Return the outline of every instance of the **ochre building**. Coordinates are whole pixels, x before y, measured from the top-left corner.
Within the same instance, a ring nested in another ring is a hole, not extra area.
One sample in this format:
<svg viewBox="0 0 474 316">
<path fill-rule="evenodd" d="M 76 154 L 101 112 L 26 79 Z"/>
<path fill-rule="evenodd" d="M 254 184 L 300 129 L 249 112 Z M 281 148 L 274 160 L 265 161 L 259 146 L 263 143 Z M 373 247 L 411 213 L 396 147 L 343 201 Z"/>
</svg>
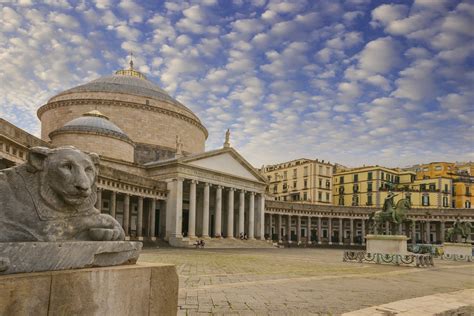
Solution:
<svg viewBox="0 0 474 316">
<path fill-rule="evenodd" d="M 298 201 L 306 203 L 323 204 L 332 204 L 332 183 L 333 165 L 327 162 L 316 159 L 314 160 L 304 158 L 276 164 L 264 166 L 261 171 L 267 178 L 269 184 L 267 188 L 267 195 L 275 200 L 282 201 Z"/>
</svg>

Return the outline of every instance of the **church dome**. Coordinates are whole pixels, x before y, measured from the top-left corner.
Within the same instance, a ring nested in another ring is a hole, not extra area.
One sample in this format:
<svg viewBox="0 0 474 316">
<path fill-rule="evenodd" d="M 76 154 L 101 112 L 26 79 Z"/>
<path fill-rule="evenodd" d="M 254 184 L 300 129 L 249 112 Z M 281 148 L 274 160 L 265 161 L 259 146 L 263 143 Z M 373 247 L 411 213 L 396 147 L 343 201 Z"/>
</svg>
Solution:
<svg viewBox="0 0 474 316">
<path fill-rule="evenodd" d="M 38 109 L 37 115 L 41 122 L 41 138 L 46 141 L 51 140 L 51 135 L 69 129 L 91 129 L 100 130 L 119 137 L 127 136 L 135 145 L 136 162 L 141 163 L 158 160 L 171 155 L 176 151 L 176 136 L 183 140 L 183 153 L 191 154 L 204 152 L 208 132 L 197 116 L 189 109 L 166 92 L 140 72 L 134 69 L 132 61 L 129 68 L 116 71 L 113 75 L 105 76 L 61 92 L 53 97 Z M 99 117 L 83 116 L 83 114 L 95 109 L 111 120 L 104 120 Z"/>
<path fill-rule="evenodd" d="M 52 145 L 57 147 L 71 145 L 76 147 L 81 150 L 89 152 L 94 152 L 100 155 L 116 159 L 132 162 L 134 161 L 134 144 L 130 138 L 116 125 L 110 121 L 108 117 L 96 110 L 94 110 L 84 114 L 80 117 L 74 119 L 68 122 L 62 127 L 55 130 L 49 134 Z"/>
<path fill-rule="evenodd" d="M 65 132 L 92 132 L 100 134 L 107 135 L 125 140 L 131 142 L 130 138 L 117 126 L 109 120 L 109 118 L 98 111 L 94 110 L 87 113 L 83 114 L 83 116 L 74 119 L 68 122 L 62 127 L 50 133 L 50 138 L 55 134 Z"/>
</svg>

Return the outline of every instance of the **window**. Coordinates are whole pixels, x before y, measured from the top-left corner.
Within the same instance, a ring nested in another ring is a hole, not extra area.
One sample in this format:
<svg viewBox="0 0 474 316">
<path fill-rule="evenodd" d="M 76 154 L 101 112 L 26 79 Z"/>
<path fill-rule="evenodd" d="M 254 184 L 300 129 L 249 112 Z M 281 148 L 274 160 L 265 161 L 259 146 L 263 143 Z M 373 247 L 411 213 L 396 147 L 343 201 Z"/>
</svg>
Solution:
<svg viewBox="0 0 474 316">
<path fill-rule="evenodd" d="M 353 187 L 353 192 L 356 193 L 359 191 L 359 187 L 358 184 L 354 184 Z"/>
<path fill-rule="evenodd" d="M 368 172 L 368 180 L 372 180 L 372 172 Z"/>
<path fill-rule="evenodd" d="M 470 187 L 466 186 L 465 192 L 468 197 L 470 194 Z"/>
<path fill-rule="evenodd" d="M 390 174 L 386 174 L 386 180 L 389 181 L 390 181 Z"/>
<path fill-rule="evenodd" d="M 339 200 L 338 203 L 340 205 L 344 205 L 344 197 L 343 196 L 339 196 Z"/>
<path fill-rule="evenodd" d="M 444 187 L 444 191 L 447 192 L 450 190 L 447 188 L 449 188 L 448 184 L 445 184 Z"/>
<path fill-rule="evenodd" d="M 293 169 L 293 178 L 297 178 L 297 169 Z"/>
<path fill-rule="evenodd" d="M 296 191 L 297 187 L 297 183 L 295 180 L 293 183 L 293 189 L 295 189 Z"/>
<path fill-rule="evenodd" d="M 448 197 L 446 196 L 444 196 L 443 199 L 443 207 L 448 207 L 449 205 Z"/>
<path fill-rule="evenodd" d="M 352 202 L 352 206 L 358 206 L 359 203 L 359 199 L 358 195 L 353 195 Z"/>
<path fill-rule="evenodd" d="M 423 167 L 423 172 L 428 172 L 429 169 L 426 167 L 424 169 Z"/>
<path fill-rule="evenodd" d="M 319 187 L 322 188 L 322 179 L 319 179 Z"/>
<path fill-rule="evenodd" d="M 283 191 L 286 191 L 288 189 L 287 184 L 288 183 L 283 183 L 283 189 L 282 187 Z"/>
<path fill-rule="evenodd" d="M 381 178 L 383 181 L 384 177 L 384 172 L 381 172 Z"/>
<path fill-rule="evenodd" d="M 422 206 L 429 206 L 429 195 L 426 194 L 422 196 Z"/>
<path fill-rule="evenodd" d="M 370 192 L 372 191 L 372 182 L 368 182 L 367 185 L 367 191 Z"/>
<path fill-rule="evenodd" d="M 307 194 L 305 191 L 303 194 L 303 200 L 305 200 L 306 202 L 307 198 Z"/>
<path fill-rule="evenodd" d="M 271 175 L 268 175 L 267 178 L 269 182 L 270 182 L 272 178 Z"/>
<path fill-rule="evenodd" d="M 283 178 L 285 180 L 287 180 L 287 171 L 284 171 Z"/>
<path fill-rule="evenodd" d="M 465 203 L 465 208 L 471 208 L 471 204 L 469 200 L 466 200 Z"/>
<path fill-rule="evenodd" d="M 322 192 L 318 192 L 318 201 L 322 201 Z"/>
<path fill-rule="evenodd" d="M 323 174 L 323 171 L 322 166 L 319 166 L 319 174 Z"/>
<path fill-rule="evenodd" d="M 326 188 L 329 189 L 330 189 L 330 181 L 328 180 L 326 180 Z"/>
<path fill-rule="evenodd" d="M 344 176 L 340 176 L 340 184 L 344 184 Z"/>
<path fill-rule="evenodd" d="M 326 201 L 330 202 L 328 201 L 330 201 L 330 194 L 328 193 L 326 193 Z"/>
<path fill-rule="evenodd" d="M 342 194 L 344 193 L 344 186 L 340 186 L 339 189 L 339 193 Z"/>
<path fill-rule="evenodd" d="M 353 182 L 358 182 L 358 174 L 354 174 Z"/>
<path fill-rule="evenodd" d="M 304 175 L 305 177 L 308 176 L 308 168 L 306 165 L 304 168 Z"/>
<path fill-rule="evenodd" d="M 331 175 L 330 168 L 331 167 L 326 167 L 326 173 L 327 175 Z"/>
<path fill-rule="evenodd" d="M 442 170 L 442 166 L 435 166 L 434 170 L 435 169 L 437 171 L 441 171 Z"/>
<path fill-rule="evenodd" d="M 273 188 L 273 192 L 276 193 L 277 193 L 278 189 L 278 185 L 275 185 Z"/>
<path fill-rule="evenodd" d="M 420 191 L 426 191 L 426 184 L 420 184 Z"/>
<path fill-rule="evenodd" d="M 434 183 L 430 183 L 432 184 L 429 184 L 429 190 L 431 191 L 435 191 L 436 189 L 436 185 Z"/>
<path fill-rule="evenodd" d="M 400 183 L 400 178 L 401 177 L 397 176 L 395 178 L 395 183 Z"/>
<path fill-rule="evenodd" d="M 304 187 L 306 190 L 307 186 L 307 179 L 305 179 L 304 182 Z"/>
<path fill-rule="evenodd" d="M 367 197 L 367 205 L 370 205 L 368 206 L 372 205 L 372 194 L 368 194 Z"/>
</svg>

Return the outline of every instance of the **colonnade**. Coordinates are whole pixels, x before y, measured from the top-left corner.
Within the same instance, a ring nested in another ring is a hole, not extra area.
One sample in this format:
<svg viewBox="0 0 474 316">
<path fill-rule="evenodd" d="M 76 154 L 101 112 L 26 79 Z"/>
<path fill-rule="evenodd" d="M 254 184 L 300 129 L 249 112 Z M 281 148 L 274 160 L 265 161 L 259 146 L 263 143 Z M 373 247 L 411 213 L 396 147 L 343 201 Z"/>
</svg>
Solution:
<svg viewBox="0 0 474 316">
<path fill-rule="evenodd" d="M 167 217 L 167 236 L 174 238 L 188 237 L 192 238 L 199 237 L 204 238 L 213 237 L 238 238 L 245 235 L 249 239 L 264 239 L 264 215 L 265 201 L 263 193 L 222 185 L 212 184 L 208 182 L 191 179 L 177 178 L 168 182 Z"/>
<path fill-rule="evenodd" d="M 157 210 L 164 212 L 164 200 L 154 198 L 145 196 L 137 195 L 98 188 L 97 193 L 96 208 L 103 213 L 107 213 L 119 221 L 123 228 L 127 238 L 134 237 L 141 240 L 145 237 L 155 240 L 157 232 L 160 230 L 156 228 L 157 218 Z"/>
<path fill-rule="evenodd" d="M 356 217 L 333 217 L 321 215 L 309 215 L 275 214 L 269 213 L 266 215 L 265 236 L 269 239 L 281 242 L 291 242 L 316 244 L 341 245 L 364 245 L 365 241 L 364 237 L 368 232 L 369 225 L 368 218 L 360 216 Z M 388 223 L 385 224 L 383 230 L 380 234 L 389 234 L 393 231 L 400 235 L 406 235 L 411 241 L 411 243 L 443 243 L 445 240 L 445 231 L 454 224 L 454 221 L 425 219 L 419 220 L 414 219 L 414 225 L 406 223 L 397 225 L 397 227 L 393 227 Z"/>
</svg>

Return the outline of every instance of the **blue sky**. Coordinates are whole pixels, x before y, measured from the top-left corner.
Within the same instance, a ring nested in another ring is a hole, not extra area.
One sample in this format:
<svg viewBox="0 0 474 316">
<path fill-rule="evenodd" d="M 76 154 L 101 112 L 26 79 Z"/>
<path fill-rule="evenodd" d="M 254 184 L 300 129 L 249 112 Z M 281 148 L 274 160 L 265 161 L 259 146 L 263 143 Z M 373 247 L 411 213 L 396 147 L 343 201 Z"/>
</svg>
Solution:
<svg viewBox="0 0 474 316">
<path fill-rule="evenodd" d="M 226 128 L 231 128 L 231 144 L 256 166 L 304 157 L 324 159 L 350 166 L 377 164 L 393 167 L 431 161 L 474 161 L 474 40 L 474 2 L 449 0 L 385 1 L 346 0 L 308 1 L 237 0 L 171 1 L 98 0 L 94 1 L 53 0 L 43 1 L 0 1 L 0 116 L 38 136 L 40 126 L 35 110 L 56 93 L 126 67 L 128 51 L 133 51 L 136 67 L 196 113 L 210 131 L 206 149 L 222 147 Z"/>
</svg>

